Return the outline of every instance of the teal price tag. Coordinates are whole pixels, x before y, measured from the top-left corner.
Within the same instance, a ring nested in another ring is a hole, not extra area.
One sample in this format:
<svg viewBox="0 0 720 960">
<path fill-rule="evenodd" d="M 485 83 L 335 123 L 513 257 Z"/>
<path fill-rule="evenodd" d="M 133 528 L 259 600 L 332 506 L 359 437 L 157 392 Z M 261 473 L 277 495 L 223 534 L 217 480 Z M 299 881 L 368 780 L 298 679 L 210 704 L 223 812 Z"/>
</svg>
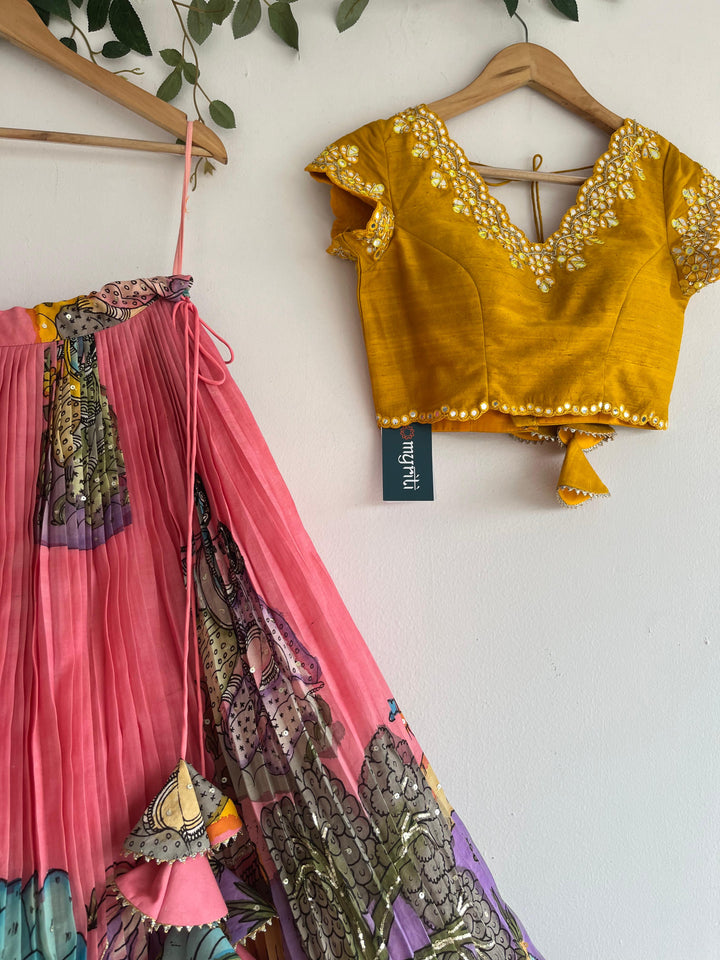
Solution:
<svg viewBox="0 0 720 960">
<path fill-rule="evenodd" d="M 382 428 L 382 437 L 383 501 L 430 501 L 434 500 L 432 464 L 432 437 L 431 424 L 421 424 L 416 423 L 396 428 Z"/>
</svg>

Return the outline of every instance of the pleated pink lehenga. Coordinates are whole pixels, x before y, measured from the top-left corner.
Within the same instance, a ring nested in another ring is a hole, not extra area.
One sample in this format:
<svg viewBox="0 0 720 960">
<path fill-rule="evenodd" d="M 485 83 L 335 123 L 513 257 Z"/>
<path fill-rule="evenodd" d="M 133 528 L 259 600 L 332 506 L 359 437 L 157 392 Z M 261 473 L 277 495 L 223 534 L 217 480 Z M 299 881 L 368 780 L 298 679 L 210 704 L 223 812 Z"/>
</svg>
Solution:
<svg viewBox="0 0 720 960">
<path fill-rule="evenodd" d="M 0 791 L 0 956 L 5 960 L 119 960 L 285 956 L 289 960 L 451 958 L 515 960 L 540 957 L 518 919 L 500 897 L 491 874 L 443 792 L 307 535 L 255 422 L 188 297 L 190 277 L 176 275 L 107 285 L 86 296 L 0 312 L 0 684 Z M 188 506 L 192 523 L 191 555 L 187 556 Z M 191 601 L 192 629 L 185 633 L 187 601 Z"/>
</svg>

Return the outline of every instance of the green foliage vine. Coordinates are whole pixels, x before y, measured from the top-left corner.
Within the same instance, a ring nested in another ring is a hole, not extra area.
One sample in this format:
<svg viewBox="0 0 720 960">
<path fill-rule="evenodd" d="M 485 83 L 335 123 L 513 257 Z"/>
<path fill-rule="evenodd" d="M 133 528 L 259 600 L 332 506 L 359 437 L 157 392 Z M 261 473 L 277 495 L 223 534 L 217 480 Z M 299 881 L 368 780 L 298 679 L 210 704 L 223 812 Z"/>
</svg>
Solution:
<svg viewBox="0 0 720 960">
<path fill-rule="evenodd" d="M 204 110 L 217 126 L 226 129 L 234 128 L 236 123 L 233 111 L 225 102 L 210 95 L 201 83 L 201 70 L 198 49 L 208 38 L 214 29 L 229 23 L 234 38 L 239 39 L 253 33 L 261 22 L 265 10 L 270 30 L 291 49 L 299 50 L 299 27 L 292 7 L 300 0 L 168 0 L 176 13 L 182 38 L 179 47 L 166 47 L 159 50 L 159 56 L 170 69 L 157 91 L 157 96 L 168 102 L 174 100 L 186 84 L 191 88 L 193 103 L 198 119 L 205 122 Z M 146 31 L 131 0 L 29 0 L 45 24 L 52 27 L 66 46 L 98 63 L 100 57 L 115 62 L 132 52 L 148 57 L 154 55 Z M 370 0 L 332 0 L 336 4 L 335 19 L 338 30 L 344 32 L 356 23 L 369 5 Z M 577 0 L 546 0 L 558 11 L 570 20 L 578 21 Z M 99 30 L 109 30 L 113 37 L 94 50 L 91 36 Z M 518 0 L 500 0 L 511 17 L 517 13 Z M 119 73 L 143 73 L 138 67 L 115 70 Z M 210 174 L 214 168 L 206 160 L 203 169 Z M 82 13 L 86 22 L 84 27 L 78 22 Z"/>
</svg>

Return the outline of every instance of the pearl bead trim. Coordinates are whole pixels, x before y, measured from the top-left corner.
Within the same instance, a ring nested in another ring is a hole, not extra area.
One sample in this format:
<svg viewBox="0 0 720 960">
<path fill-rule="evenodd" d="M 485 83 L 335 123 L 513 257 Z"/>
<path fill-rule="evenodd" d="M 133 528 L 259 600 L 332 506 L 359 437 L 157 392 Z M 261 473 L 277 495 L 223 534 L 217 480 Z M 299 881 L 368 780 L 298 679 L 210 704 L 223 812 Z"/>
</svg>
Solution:
<svg viewBox="0 0 720 960">
<path fill-rule="evenodd" d="M 591 419 L 595 415 L 611 416 L 617 422 L 632 426 L 653 427 L 657 429 L 667 429 L 667 421 L 658 417 L 654 410 L 647 412 L 634 412 L 621 403 L 617 404 L 611 401 L 579 402 L 566 401 L 552 406 L 542 406 L 530 401 L 523 404 L 513 404 L 497 399 L 482 401 L 468 408 L 454 407 L 444 405 L 431 412 L 420 412 L 416 409 L 412 409 L 405 413 L 393 416 L 385 416 L 380 413 L 375 414 L 379 427 L 393 428 L 400 427 L 416 422 L 422 423 L 449 420 L 464 422 L 478 419 L 489 411 L 503 413 L 511 416 L 541 418 L 550 420 L 560 417 L 586 417 Z"/>
</svg>

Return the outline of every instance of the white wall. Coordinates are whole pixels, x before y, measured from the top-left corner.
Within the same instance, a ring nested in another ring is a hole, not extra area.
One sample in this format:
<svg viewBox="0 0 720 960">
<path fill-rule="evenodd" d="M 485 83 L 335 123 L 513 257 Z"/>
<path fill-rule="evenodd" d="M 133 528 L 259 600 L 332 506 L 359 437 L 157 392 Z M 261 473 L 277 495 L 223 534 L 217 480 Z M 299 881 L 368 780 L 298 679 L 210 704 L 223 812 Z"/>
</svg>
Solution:
<svg viewBox="0 0 720 960">
<path fill-rule="evenodd" d="M 488 436 L 438 436 L 435 442 L 435 504 L 383 504 L 380 499 L 379 449 L 356 305 L 353 266 L 324 255 L 331 217 L 326 189 L 310 181 L 302 167 L 328 142 L 364 123 L 422 101 L 437 99 L 468 82 L 496 50 L 523 37 L 498 0 L 374 0 L 357 26 L 339 37 L 331 20 L 336 0 L 303 0 L 295 7 L 303 31 L 299 59 L 264 30 L 235 43 L 226 29 L 206 43 L 206 86 L 235 107 L 239 129 L 226 137 L 231 163 L 203 182 L 190 201 L 185 268 L 196 276 L 194 297 L 203 315 L 237 348 L 234 372 L 270 444 L 307 526 L 452 800 L 485 853 L 503 892 L 549 960 L 712 960 L 720 955 L 719 681 L 720 453 L 713 423 L 720 404 L 720 288 L 702 292 L 690 306 L 667 434 L 624 431 L 594 458 L 613 495 L 571 512 L 555 502 L 553 485 L 560 462 L 551 452 Z M 113 280 L 171 270 L 182 164 L 174 158 L 1 142 L 3 307 L 71 296 Z M 662 133 L 720 174 L 720 90 L 717 45 L 720 13 L 716 0 L 697 0 L 691 5 L 650 0 L 583 0 L 579 26 L 554 15 L 547 0 L 521 2 L 534 41 L 552 47 L 605 105 Z M 493 162 L 523 165 L 539 149 L 551 169 L 591 161 L 604 149 L 603 135 L 526 89 L 456 120 L 450 130 L 473 152 Z M 3 125 L 155 137 L 152 127 L 3 43 L 0 64 Z M 170 6 L 146 0 L 141 7 L 156 46 L 178 45 Z M 546 225 L 552 229 L 572 198 L 543 190 Z M 516 187 L 507 201 L 515 218 L 530 228 L 528 194 Z M 163 72 L 151 63 L 143 83 L 154 91 Z"/>
</svg>

